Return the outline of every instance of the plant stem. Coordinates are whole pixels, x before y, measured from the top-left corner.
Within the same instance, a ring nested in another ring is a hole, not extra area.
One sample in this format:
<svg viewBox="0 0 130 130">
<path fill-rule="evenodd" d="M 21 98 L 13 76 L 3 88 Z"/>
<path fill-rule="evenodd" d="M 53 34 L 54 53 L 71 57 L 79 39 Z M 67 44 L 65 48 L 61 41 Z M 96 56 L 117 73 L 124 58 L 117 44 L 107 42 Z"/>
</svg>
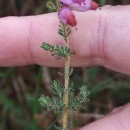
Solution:
<svg viewBox="0 0 130 130">
<path fill-rule="evenodd" d="M 68 124 L 69 108 L 68 110 L 69 96 L 69 75 L 70 61 L 70 55 L 69 55 L 65 57 L 65 59 L 64 63 L 65 61 L 64 65 L 65 63 L 64 68 L 64 85 L 65 89 L 64 87 L 64 93 L 63 102 L 65 105 L 64 109 L 63 110 L 63 130 L 67 130 Z M 62 23 L 61 23 L 63 27 L 64 37 L 65 46 L 69 47 L 68 42 L 67 33 L 66 30 L 67 32 L 66 27 L 68 25 L 66 25 Z M 56 0 L 56 3 L 59 10 L 61 6 L 60 1 L 61 0 Z"/>
<path fill-rule="evenodd" d="M 66 129 L 68 125 L 68 116 L 69 112 L 68 108 L 69 94 L 68 90 L 69 86 L 69 75 L 68 77 L 69 73 L 69 65 L 70 57 L 66 57 L 65 60 L 65 86 L 64 95 L 63 102 L 65 105 L 63 112 L 63 130 L 67 130 Z"/>
<path fill-rule="evenodd" d="M 69 109 L 68 109 L 69 95 L 69 74 L 70 60 L 70 56 L 68 56 L 70 55 L 66 56 L 65 61 L 65 67 L 64 74 L 65 72 L 64 78 L 65 84 L 64 88 L 65 86 L 64 91 L 63 103 L 65 104 L 65 106 L 63 112 L 63 130 L 67 130 L 68 124 Z M 68 41 L 66 33 L 66 25 L 62 24 L 63 26 L 64 35 L 65 37 L 64 36 L 65 46 L 69 47 L 68 42 Z"/>
</svg>

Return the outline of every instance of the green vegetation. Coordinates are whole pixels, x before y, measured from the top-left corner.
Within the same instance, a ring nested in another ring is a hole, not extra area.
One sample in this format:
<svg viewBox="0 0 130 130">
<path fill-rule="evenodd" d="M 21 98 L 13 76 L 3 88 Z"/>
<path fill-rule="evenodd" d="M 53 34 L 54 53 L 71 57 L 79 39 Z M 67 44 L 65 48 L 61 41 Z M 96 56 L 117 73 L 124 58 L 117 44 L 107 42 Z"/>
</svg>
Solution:
<svg viewBox="0 0 130 130">
<path fill-rule="evenodd" d="M 42 109 L 37 99 L 43 94 L 50 97 L 52 96 L 52 91 L 50 85 L 50 81 L 54 79 L 60 79 L 62 83 L 62 79 L 59 77 L 64 74 L 62 74 L 62 69 L 57 68 L 50 68 L 42 67 L 35 65 L 27 67 L 7 68 L 0 68 L 0 126 L 0 130 L 55 130 L 54 125 L 59 126 L 62 124 L 61 117 L 57 117 L 54 112 L 47 111 Z M 75 96 L 79 92 L 79 88 L 76 86 L 87 85 L 89 90 L 91 93 L 90 98 L 91 102 L 88 103 L 87 109 L 83 108 L 80 112 L 82 113 L 77 115 L 81 118 L 79 123 L 76 118 L 74 118 L 72 124 L 76 127 L 82 126 L 88 123 L 101 117 L 108 112 L 113 108 L 127 103 L 130 99 L 129 93 L 130 89 L 130 77 L 122 74 L 111 71 L 101 67 L 93 67 L 89 68 L 74 68 L 75 74 L 70 76 L 74 82 L 73 86 L 75 87 Z M 24 15 L 41 14 L 47 12 L 51 12 L 45 6 L 45 0 L 1 0 L 0 7 L 0 17 L 6 16 L 15 15 L 19 16 Z M 108 4 L 125 4 L 130 2 L 129 0 L 110 0 L 110 2 L 102 0 L 100 0 L 101 5 Z M 87 119 L 84 119 L 83 113 L 90 115 Z M 58 89 L 54 87 L 53 92 L 57 93 Z M 94 116 L 98 113 L 98 117 Z M 62 96 L 62 89 L 61 94 Z M 59 71 L 59 73 L 56 72 Z"/>
</svg>

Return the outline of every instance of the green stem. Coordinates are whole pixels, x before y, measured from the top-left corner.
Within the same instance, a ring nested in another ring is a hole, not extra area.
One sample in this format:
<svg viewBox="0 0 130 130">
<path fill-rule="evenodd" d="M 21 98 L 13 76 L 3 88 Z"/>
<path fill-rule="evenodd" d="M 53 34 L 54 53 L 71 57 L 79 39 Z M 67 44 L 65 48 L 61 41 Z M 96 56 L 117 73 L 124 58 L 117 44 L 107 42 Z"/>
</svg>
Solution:
<svg viewBox="0 0 130 130">
<path fill-rule="evenodd" d="M 64 93 L 63 102 L 65 105 L 63 112 L 63 130 L 66 130 L 68 125 L 68 121 L 69 111 L 68 107 L 69 97 L 69 75 L 70 61 L 70 56 L 68 55 L 65 59 L 65 70 L 64 71 L 65 75 L 64 78 L 65 84 L 64 88 L 65 86 Z M 66 25 L 62 24 L 63 26 L 64 35 L 65 37 L 64 36 L 65 46 L 69 47 L 68 42 L 67 36 L 66 33 Z"/>
</svg>

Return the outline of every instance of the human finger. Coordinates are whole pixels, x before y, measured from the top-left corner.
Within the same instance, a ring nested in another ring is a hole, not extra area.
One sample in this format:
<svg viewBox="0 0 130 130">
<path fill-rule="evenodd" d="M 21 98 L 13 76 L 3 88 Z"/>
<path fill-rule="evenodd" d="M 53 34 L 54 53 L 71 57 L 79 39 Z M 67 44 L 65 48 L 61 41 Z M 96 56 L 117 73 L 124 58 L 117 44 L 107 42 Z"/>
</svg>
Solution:
<svg viewBox="0 0 130 130">
<path fill-rule="evenodd" d="M 75 13 L 78 22 L 77 29 L 78 29 L 76 32 L 75 28 L 72 28 L 72 33 L 69 39 L 70 48 L 77 53 L 72 57 L 71 62 L 71 66 L 79 67 L 95 65 L 101 65 L 105 67 L 109 68 L 113 70 L 128 74 L 130 74 L 130 68 L 129 70 L 130 62 L 130 31 L 130 16 L 129 14 L 130 6 L 106 6 L 101 9 L 94 11 L 89 11 L 84 13 L 76 12 Z M 63 66 L 63 60 L 56 61 L 52 58 L 50 53 L 43 51 L 40 47 L 43 41 L 49 43 L 53 45 L 55 44 L 59 44 L 63 45 L 63 41 L 61 37 L 57 33 L 58 29 L 59 21 L 57 17 L 57 13 L 50 13 L 52 14 L 38 15 L 40 16 L 18 17 L 9 17 L 0 19 L 0 46 L 1 44 L 0 53 L 0 66 L 14 66 L 34 64 L 44 65 L 52 67 L 59 67 Z"/>
<path fill-rule="evenodd" d="M 119 109 L 117 108 L 107 116 L 103 118 L 88 125 L 78 130 L 129 130 L 130 128 L 130 103 L 127 104 L 123 106 L 119 107 Z"/>
</svg>

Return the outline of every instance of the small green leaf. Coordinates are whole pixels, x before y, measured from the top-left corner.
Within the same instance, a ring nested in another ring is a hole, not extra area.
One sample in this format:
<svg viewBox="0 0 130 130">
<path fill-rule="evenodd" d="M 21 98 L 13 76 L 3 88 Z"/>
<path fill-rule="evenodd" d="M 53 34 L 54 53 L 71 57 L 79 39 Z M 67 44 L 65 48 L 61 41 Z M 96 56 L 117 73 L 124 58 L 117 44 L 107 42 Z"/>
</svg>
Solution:
<svg viewBox="0 0 130 130">
<path fill-rule="evenodd" d="M 51 101 L 51 99 L 47 96 L 41 96 L 39 99 L 40 104 L 44 107 L 48 106 L 48 105 Z"/>
<path fill-rule="evenodd" d="M 63 31 L 60 27 L 59 29 L 60 30 L 58 31 L 63 33 Z"/>
<path fill-rule="evenodd" d="M 53 80 L 51 83 L 52 90 L 54 94 L 59 96 L 60 98 L 63 97 L 63 88 L 61 84 L 56 80 Z"/>
<path fill-rule="evenodd" d="M 53 52 L 54 50 L 54 46 L 51 45 L 47 43 L 43 42 L 43 44 L 41 46 L 42 49 L 48 51 Z"/>
<path fill-rule="evenodd" d="M 61 35 L 63 38 L 64 36 L 63 32 L 59 31 L 59 33 L 58 31 L 59 35 Z"/>
<path fill-rule="evenodd" d="M 67 33 L 67 37 L 71 34 L 71 30 Z"/>
<path fill-rule="evenodd" d="M 53 46 L 47 43 L 43 42 L 43 44 L 41 46 L 42 49 L 48 51 L 52 53 L 51 56 L 59 56 L 54 59 L 56 60 L 60 60 L 58 59 L 65 58 L 67 56 L 69 56 L 73 54 L 70 49 L 71 48 L 69 48 L 66 46 L 57 45 Z"/>
<path fill-rule="evenodd" d="M 74 70 L 72 69 L 74 68 L 70 68 L 69 71 L 69 76 L 71 76 Z"/>
<path fill-rule="evenodd" d="M 46 3 L 48 4 L 46 4 L 48 8 L 52 10 L 57 11 L 57 7 L 50 1 L 48 2 Z"/>
<path fill-rule="evenodd" d="M 87 99 L 90 94 L 90 93 L 87 88 L 86 86 L 82 86 L 80 89 L 80 91 L 79 96 L 83 98 L 83 99 Z"/>
<path fill-rule="evenodd" d="M 82 105 L 89 101 L 88 97 L 90 94 L 90 93 L 87 88 L 86 86 L 82 86 L 80 89 L 80 91 L 77 97 L 73 99 L 73 96 L 70 100 L 69 103 L 69 107 L 70 109 L 75 111 L 79 111 L 80 108 L 83 108 L 84 105 Z"/>
</svg>

